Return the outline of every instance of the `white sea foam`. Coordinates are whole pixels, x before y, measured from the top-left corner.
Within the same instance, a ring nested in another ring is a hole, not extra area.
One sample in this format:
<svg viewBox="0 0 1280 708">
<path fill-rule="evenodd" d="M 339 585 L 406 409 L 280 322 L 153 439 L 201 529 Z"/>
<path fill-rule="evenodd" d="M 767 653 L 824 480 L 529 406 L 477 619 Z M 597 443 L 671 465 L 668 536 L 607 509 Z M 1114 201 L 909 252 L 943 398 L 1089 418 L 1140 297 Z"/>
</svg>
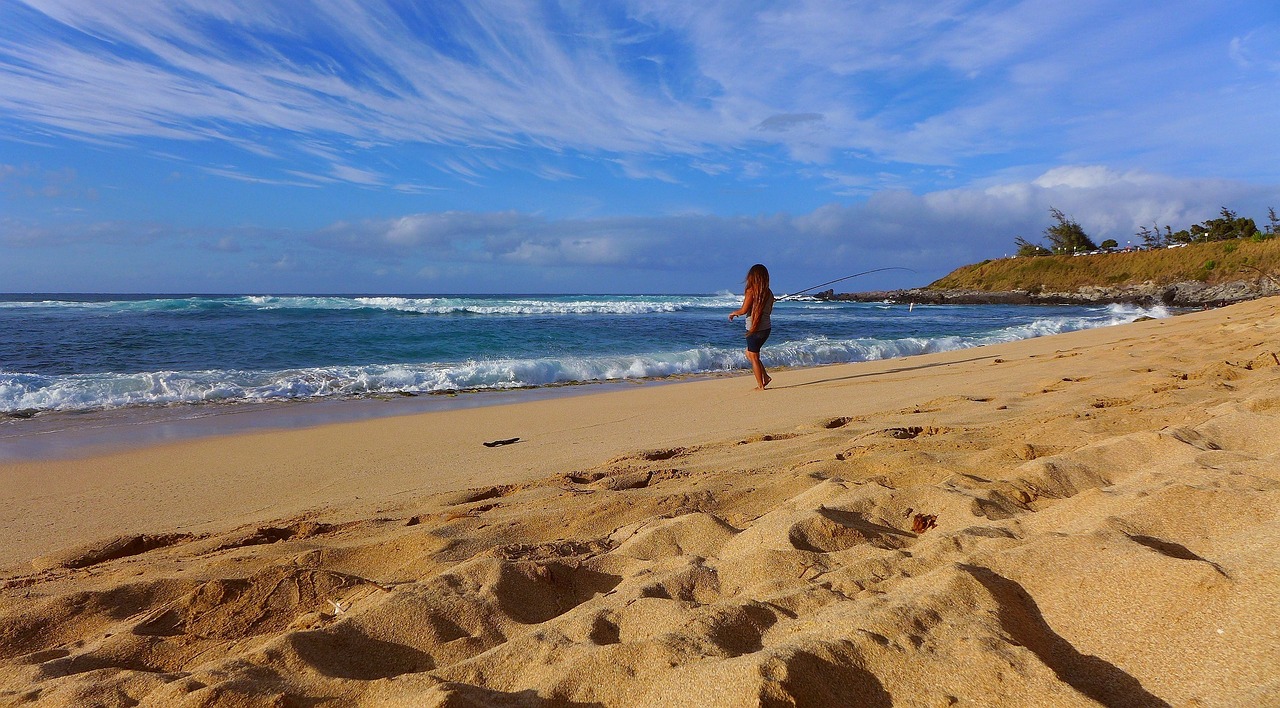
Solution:
<svg viewBox="0 0 1280 708">
<path fill-rule="evenodd" d="M 720 301 L 707 298 L 633 298 L 564 299 L 515 298 L 511 299 L 433 298 L 418 299 L 378 297 L 374 298 L 355 298 L 356 302 L 365 307 L 428 314 L 521 315 L 619 314 L 626 315 L 675 312 L 700 307 L 725 307 Z"/>
<path fill-rule="evenodd" d="M 613 314 L 626 315 L 673 312 L 699 308 L 723 308 L 730 302 L 723 296 L 633 296 L 555 297 L 352 297 L 252 296 L 243 299 L 244 303 L 263 309 L 322 309 L 337 310 L 372 309 L 434 315 L 464 314 L 509 316 L 534 315 Z"/>
<path fill-rule="evenodd" d="M 433 315 L 463 314 L 508 316 L 533 315 L 617 314 L 626 315 L 675 312 L 694 309 L 736 307 L 736 296 L 723 293 L 710 296 L 642 296 L 418 297 L 273 296 L 269 295 L 238 296 L 222 298 L 164 298 L 129 300 L 81 301 L 74 300 L 0 301 L 0 308 L 86 309 L 108 311 L 134 312 L 152 310 L 196 310 L 213 307 L 238 307 L 262 310 L 350 310 L 371 309 Z"/>
<path fill-rule="evenodd" d="M 85 410 L 222 401 L 238 402 L 513 388 L 575 382 L 607 381 L 726 371 L 748 366 L 743 352 L 735 347 L 704 346 L 679 350 L 610 355 L 551 357 L 519 359 L 499 358 L 437 363 L 378 364 L 261 371 L 224 370 L 78 374 L 57 376 L 0 371 L 0 413 Z M 1097 316 L 1049 317 L 972 336 L 906 337 L 892 339 L 815 337 L 771 340 L 765 351 L 766 364 L 773 366 L 805 366 L 893 358 L 940 351 L 955 350 L 1131 321 L 1141 316 L 1168 317 L 1165 308 L 1146 309 L 1129 306 L 1112 306 L 1096 310 Z M 274 298 L 263 298 L 261 305 L 270 306 Z"/>
<path fill-rule="evenodd" d="M 0 300 L 0 309 L 44 309 L 55 310 L 60 309 L 109 311 L 125 311 L 134 312 L 156 310 L 200 310 L 212 304 L 226 303 L 227 299 L 200 297 L 168 298 L 109 300 Z"/>
</svg>

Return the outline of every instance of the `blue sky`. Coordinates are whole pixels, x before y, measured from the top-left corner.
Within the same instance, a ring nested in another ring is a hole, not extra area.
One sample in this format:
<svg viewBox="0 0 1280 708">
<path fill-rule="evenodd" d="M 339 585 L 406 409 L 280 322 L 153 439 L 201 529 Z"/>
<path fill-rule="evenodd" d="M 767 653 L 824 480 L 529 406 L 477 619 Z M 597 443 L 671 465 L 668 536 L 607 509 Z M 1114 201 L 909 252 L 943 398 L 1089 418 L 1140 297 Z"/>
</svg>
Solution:
<svg viewBox="0 0 1280 708">
<path fill-rule="evenodd" d="M 1009 253 L 1015 236 L 1039 239 L 1053 205 L 1081 223 L 1094 239 L 1129 240 L 1142 224 L 1188 226 L 1228 207 L 1264 223 L 1268 206 L 1280 207 L 1280 5 L 1273 0 L 840 2 L 819 0 L 700 3 L 676 0 L 618 2 L 153 0 L 0 0 L 0 291 L 175 292 L 709 292 L 738 288 L 748 266 L 764 261 L 782 292 L 879 266 L 911 267 L 846 283 L 852 290 L 923 285 L 962 264 Z"/>
</svg>

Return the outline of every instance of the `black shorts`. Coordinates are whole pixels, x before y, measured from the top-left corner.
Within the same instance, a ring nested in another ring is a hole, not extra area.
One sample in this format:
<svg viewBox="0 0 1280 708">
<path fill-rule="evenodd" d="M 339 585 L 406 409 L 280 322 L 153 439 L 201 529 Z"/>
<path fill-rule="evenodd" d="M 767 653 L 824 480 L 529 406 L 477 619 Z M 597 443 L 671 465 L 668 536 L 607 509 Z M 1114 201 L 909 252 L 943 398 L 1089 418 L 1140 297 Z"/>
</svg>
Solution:
<svg viewBox="0 0 1280 708">
<path fill-rule="evenodd" d="M 746 342 L 746 348 L 748 352 L 758 353 L 763 345 L 769 337 L 771 330 L 767 329 L 762 331 L 758 331 L 752 334 L 747 335 Z"/>
</svg>

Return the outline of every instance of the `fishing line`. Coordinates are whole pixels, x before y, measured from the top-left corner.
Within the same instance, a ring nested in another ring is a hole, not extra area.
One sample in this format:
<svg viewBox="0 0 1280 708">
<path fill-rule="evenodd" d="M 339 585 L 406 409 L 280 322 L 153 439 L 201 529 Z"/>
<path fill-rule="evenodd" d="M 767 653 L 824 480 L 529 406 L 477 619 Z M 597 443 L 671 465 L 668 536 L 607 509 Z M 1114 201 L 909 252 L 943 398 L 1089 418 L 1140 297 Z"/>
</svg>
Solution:
<svg viewBox="0 0 1280 708">
<path fill-rule="evenodd" d="M 1240 270 L 1248 269 L 1256 271 L 1270 281 L 1273 287 L 1280 287 L 1280 282 L 1271 274 L 1257 267 L 1249 265 L 1241 265 Z"/>
<path fill-rule="evenodd" d="M 914 273 L 915 271 L 909 268 L 901 267 L 882 267 L 846 276 L 815 285 L 798 291 L 775 298 L 775 300 L 784 300 L 789 299 L 818 288 L 865 275 L 884 271 L 895 270 L 902 270 Z"/>
</svg>

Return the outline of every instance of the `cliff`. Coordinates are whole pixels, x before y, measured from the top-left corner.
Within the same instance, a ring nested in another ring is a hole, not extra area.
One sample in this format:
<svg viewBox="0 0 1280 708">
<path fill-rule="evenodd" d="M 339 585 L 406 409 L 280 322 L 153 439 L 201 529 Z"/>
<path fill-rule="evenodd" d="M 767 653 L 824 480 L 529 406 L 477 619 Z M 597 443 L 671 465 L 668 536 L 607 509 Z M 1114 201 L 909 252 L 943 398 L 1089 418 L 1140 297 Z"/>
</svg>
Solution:
<svg viewBox="0 0 1280 708">
<path fill-rule="evenodd" d="M 885 301 L 936 304 L 1088 304 L 1125 303 L 1187 307 L 1217 306 L 1280 294 L 1280 238 L 1259 241 L 1239 240 L 1189 245 L 1165 249 L 1072 256 L 1052 256 L 1005 258 L 964 266 L 925 287 L 900 290 L 853 293 L 821 292 L 819 298 L 858 301 Z"/>
</svg>

